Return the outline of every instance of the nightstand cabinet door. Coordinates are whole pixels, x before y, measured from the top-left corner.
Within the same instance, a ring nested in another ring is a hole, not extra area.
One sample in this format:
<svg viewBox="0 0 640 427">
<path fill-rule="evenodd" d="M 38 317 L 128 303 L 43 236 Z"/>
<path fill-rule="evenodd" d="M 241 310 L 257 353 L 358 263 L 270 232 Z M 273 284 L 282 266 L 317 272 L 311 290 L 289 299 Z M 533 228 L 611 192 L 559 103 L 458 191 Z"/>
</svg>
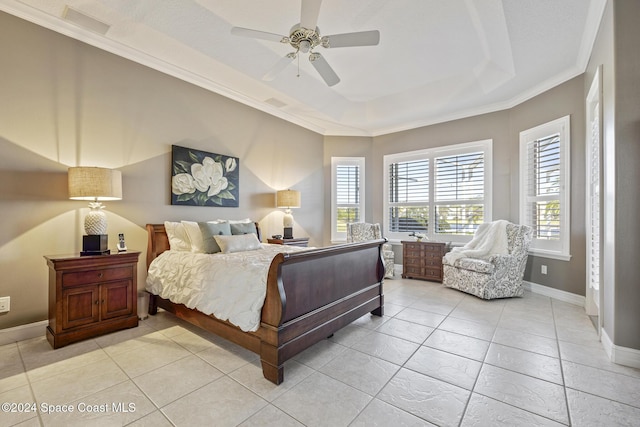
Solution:
<svg viewBox="0 0 640 427">
<path fill-rule="evenodd" d="M 101 286 L 100 297 L 101 319 L 110 319 L 116 317 L 127 316 L 133 314 L 133 296 L 131 290 L 132 285 L 131 281 L 118 281 L 111 283 L 107 283 Z"/>
<path fill-rule="evenodd" d="M 47 339 L 55 349 L 74 342 L 138 325 L 137 308 L 137 263 L 140 252 L 126 252 L 116 254 L 93 256 L 50 256 L 45 258 L 49 267 L 49 324 L 46 330 Z"/>
<path fill-rule="evenodd" d="M 63 306 L 62 311 L 63 315 L 62 320 L 62 330 L 69 329 L 97 322 L 100 320 L 99 303 L 99 286 L 89 286 L 87 287 L 74 287 L 63 290 L 62 295 Z"/>
</svg>

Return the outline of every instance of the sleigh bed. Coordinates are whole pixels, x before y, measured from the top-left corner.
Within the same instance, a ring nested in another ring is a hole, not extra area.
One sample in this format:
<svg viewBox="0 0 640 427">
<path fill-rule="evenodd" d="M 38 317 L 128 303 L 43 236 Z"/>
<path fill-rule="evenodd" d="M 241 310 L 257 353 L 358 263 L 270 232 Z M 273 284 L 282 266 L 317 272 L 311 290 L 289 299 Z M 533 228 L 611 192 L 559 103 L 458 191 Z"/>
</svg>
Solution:
<svg viewBox="0 0 640 427">
<path fill-rule="evenodd" d="M 154 315 L 159 307 L 188 322 L 244 347 L 260 356 L 264 377 L 277 385 L 284 380 L 284 362 L 305 349 L 329 336 L 341 328 L 367 313 L 382 317 L 384 301 L 382 283 L 384 268 L 381 256 L 381 249 L 384 239 L 348 244 L 289 253 L 278 253 L 269 264 L 266 281 L 266 296 L 260 314 L 260 321 L 256 331 L 245 332 L 233 324 L 150 293 L 149 314 Z M 147 269 L 155 258 L 170 248 L 164 224 L 146 224 L 148 234 Z"/>
</svg>

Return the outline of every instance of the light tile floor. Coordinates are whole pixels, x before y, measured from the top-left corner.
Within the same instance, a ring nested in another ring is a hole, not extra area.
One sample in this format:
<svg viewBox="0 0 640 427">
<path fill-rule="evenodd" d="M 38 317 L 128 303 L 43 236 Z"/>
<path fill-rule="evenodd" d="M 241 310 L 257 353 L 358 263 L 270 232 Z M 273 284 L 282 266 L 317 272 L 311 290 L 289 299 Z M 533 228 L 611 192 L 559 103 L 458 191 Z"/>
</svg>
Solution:
<svg viewBox="0 0 640 427">
<path fill-rule="evenodd" d="M 523 298 L 484 301 L 434 283 L 399 279 L 385 282 L 385 317 L 364 316 L 286 363 L 284 383 L 277 387 L 263 378 L 257 355 L 187 324 L 164 312 L 140 322 L 139 327 L 52 350 L 44 337 L 0 346 L 0 402 L 12 403 L 16 412 L 0 412 L 0 426 L 121 426 L 320 426 L 429 426 L 555 426 L 640 426 L 640 371 L 610 363 L 583 308 L 527 292 Z"/>
</svg>

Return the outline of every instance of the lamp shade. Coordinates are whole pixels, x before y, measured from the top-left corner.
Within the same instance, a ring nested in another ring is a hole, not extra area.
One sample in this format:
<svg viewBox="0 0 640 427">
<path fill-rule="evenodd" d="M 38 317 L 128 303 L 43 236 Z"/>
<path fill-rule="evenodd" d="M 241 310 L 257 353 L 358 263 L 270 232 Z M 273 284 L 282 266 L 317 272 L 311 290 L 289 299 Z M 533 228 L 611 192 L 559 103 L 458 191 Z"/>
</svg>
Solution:
<svg viewBox="0 0 640 427">
<path fill-rule="evenodd" d="M 299 208 L 301 205 L 301 195 L 299 191 L 293 190 L 282 190 L 276 192 L 276 207 L 281 208 Z"/>
<path fill-rule="evenodd" d="M 68 184 L 69 198 L 73 200 L 82 200 L 99 201 L 118 200 L 122 200 L 122 177 L 120 171 L 105 168 L 93 167 L 72 167 L 68 169 Z"/>
</svg>

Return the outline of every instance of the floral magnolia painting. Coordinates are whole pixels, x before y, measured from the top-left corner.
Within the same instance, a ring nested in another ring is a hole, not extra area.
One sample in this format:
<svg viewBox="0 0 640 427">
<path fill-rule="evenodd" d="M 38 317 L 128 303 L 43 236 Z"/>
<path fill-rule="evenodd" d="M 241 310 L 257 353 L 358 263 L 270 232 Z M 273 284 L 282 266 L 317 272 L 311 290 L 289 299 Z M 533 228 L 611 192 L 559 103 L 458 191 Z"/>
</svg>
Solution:
<svg viewBox="0 0 640 427">
<path fill-rule="evenodd" d="M 207 206 L 239 207 L 239 158 L 236 158 L 173 145 L 172 150 L 172 191 L 171 204 L 176 205 Z"/>
</svg>

